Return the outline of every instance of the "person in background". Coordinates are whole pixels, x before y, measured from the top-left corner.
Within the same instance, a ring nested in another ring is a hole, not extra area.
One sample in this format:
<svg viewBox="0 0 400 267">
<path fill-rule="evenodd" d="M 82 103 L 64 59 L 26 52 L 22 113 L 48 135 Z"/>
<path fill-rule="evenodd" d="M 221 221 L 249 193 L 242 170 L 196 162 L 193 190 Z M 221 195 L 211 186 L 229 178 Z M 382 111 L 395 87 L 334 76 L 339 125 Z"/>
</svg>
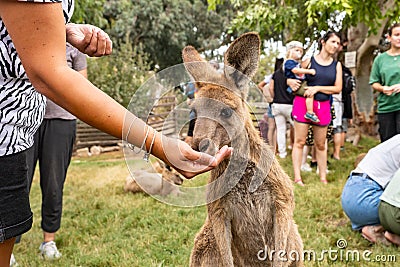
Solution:
<svg viewBox="0 0 400 267">
<path fill-rule="evenodd" d="M 0 38 L 2 46 L 0 46 L 0 66 L 8 66 L 2 69 L 0 83 L 2 94 L 0 94 L 0 165 L 0 236 L 0 267 L 8 267 L 16 237 L 28 231 L 32 227 L 33 218 L 29 201 L 27 170 L 27 149 L 33 145 L 33 138 L 42 121 L 45 110 L 46 97 L 87 123 L 107 133 L 141 148 L 149 155 L 153 155 L 172 166 L 179 172 L 188 178 L 212 169 L 232 154 L 232 149 L 223 146 L 214 157 L 195 151 L 183 141 L 164 136 L 148 125 L 93 85 L 86 79 L 67 65 L 65 47 L 66 41 L 89 56 L 98 56 L 109 55 L 112 50 L 112 42 L 105 32 L 93 25 L 67 23 L 72 14 L 74 4 L 72 0 L 42 0 L 36 1 L 0 1 Z"/>
<path fill-rule="evenodd" d="M 351 173 L 342 191 L 341 202 L 343 210 L 351 222 L 352 229 L 356 231 L 360 231 L 365 238 L 372 242 L 378 242 L 387 243 L 379 217 L 378 207 L 380 202 L 379 199 L 396 172 L 400 167 L 400 133 L 371 149 L 368 152 Z"/>
<path fill-rule="evenodd" d="M 305 80 L 305 74 L 311 75 L 315 75 L 316 73 L 315 69 L 307 68 L 302 68 L 300 63 L 304 52 L 303 45 L 300 41 L 291 41 L 286 45 L 287 51 L 286 59 L 284 63 L 284 71 L 286 78 L 297 79 L 301 80 L 301 81 Z M 318 123 L 319 119 L 313 110 L 313 104 L 314 100 L 312 96 L 307 97 L 305 102 L 307 111 L 304 118 L 313 122 Z M 288 93 L 292 94 L 292 89 L 288 86 L 287 89 Z"/>
<path fill-rule="evenodd" d="M 63 190 L 68 168 L 72 155 L 76 132 L 76 117 L 54 103 L 47 98 L 46 109 L 43 121 L 38 130 L 35 134 L 33 147 L 29 149 L 27 155 L 28 169 L 29 189 L 31 186 L 37 161 L 39 160 L 40 174 L 40 183 L 42 195 L 42 216 L 41 227 L 43 231 L 43 241 L 39 248 L 41 254 L 44 259 L 51 260 L 59 259 L 61 255 L 56 245 L 55 241 L 56 233 L 59 229 L 61 224 L 63 195 Z M 68 43 L 66 44 L 66 56 L 68 66 L 80 73 L 83 77 L 87 78 L 87 66 L 86 55 Z"/>
<path fill-rule="evenodd" d="M 273 75 L 266 75 L 263 81 L 262 81 L 258 84 L 258 88 L 260 89 L 264 96 L 268 104 L 267 109 L 267 110 L 263 116 L 263 118 L 260 122 L 260 131 L 262 127 L 262 131 L 263 129 L 262 135 L 266 134 L 265 133 L 265 129 L 267 129 L 267 136 L 262 138 L 267 141 L 267 142 L 273 149 L 275 152 L 276 148 L 276 144 L 277 136 L 275 119 L 272 113 L 271 105 L 273 100 L 272 96 L 270 92 L 271 80 Z"/>
<path fill-rule="evenodd" d="M 270 93 L 273 98 L 271 107 L 273 116 L 274 116 L 275 120 L 277 136 L 278 154 L 281 159 L 286 158 L 287 154 L 287 124 L 293 125 L 293 121 L 291 117 L 292 107 L 294 95 L 288 92 L 287 91 L 287 80 L 283 70 L 283 64 L 273 73 L 270 85 Z M 295 47 L 290 47 L 289 46 L 290 50 L 295 49 Z"/>
<path fill-rule="evenodd" d="M 191 145 L 193 137 L 193 133 L 195 125 L 196 118 L 196 114 L 194 110 L 191 109 L 189 115 L 189 123 L 187 135 L 185 139 L 185 142 L 190 145 Z M 190 82 L 186 85 L 185 90 L 185 94 L 187 97 L 187 103 L 189 107 L 189 109 L 194 101 L 195 97 L 197 91 L 194 82 Z"/>
<path fill-rule="evenodd" d="M 268 123 L 268 114 L 264 112 L 263 117 L 259 122 L 259 124 L 260 134 L 264 141 L 268 144 L 269 144 L 268 135 L 269 126 Z"/>
<path fill-rule="evenodd" d="M 333 153 L 331 157 L 334 159 L 340 159 L 340 151 L 344 149 L 344 145 L 347 131 L 349 125 L 351 125 L 353 116 L 352 103 L 352 93 L 355 88 L 355 79 L 351 72 L 349 68 L 344 65 L 344 50 L 346 49 L 348 41 L 347 42 L 347 38 L 343 33 L 341 40 L 342 40 L 338 50 L 337 59 L 339 61 L 342 63 L 342 68 L 343 82 L 341 94 L 337 98 L 333 94 L 333 104 L 335 108 L 335 112 L 336 118 L 333 123 L 334 131 L 334 135 L 333 139 L 334 143 L 334 149 Z M 340 115 L 342 116 L 341 121 L 341 125 L 339 125 L 337 119 Z M 340 102 L 336 100 L 341 100 Z"/>
<path fill-rule="evenodd" d="M 318 164 L 320 179 L 322 183 L 327 184 L 326 174 L 327 164 L 327 153 L 326 144 L 327 128 L 331 121 L 331 107 L 330 100 L 331 94 L 338 93 L 342 87 L 342 70 L 340 62 L 334 61 L 334 57 L 340 44 L 340 37 L 338 33 L 328 31 L 321 39 L 319 45 L 319 54 L 303 62 L 302 66 L 307 66 L 311 62 L 310 68 L 317 70 L 315 75 L 306 75 L 307 85 L 304 97 L 296 95 L 294 99 L 292 115 L 294 121 L 295 133 L 295 139 L 292 154 L 294 173 L 294 182 L 300 186 L 304 186 L 301 175 L 301 169 L 303 150 L 308 132 L 308 126 L 312 123 L 314 139 L 314 144 L 316 151 L 316 156 Z M 306 112 L 305 97 L 314 96 L 314 111 L 319 119 L 320 123 L 314 123 L 304 118 Z M 298 88 L 292 88 L 294 91 Z"/>
<path fill-rule="evenodd" d="M 334 110 L 335 115 L 335 119 L 332 120 L 333 124 L 333 142 L 334 148 L 333 153 L 330 157 L 335 160 L 340 160 L 340 148 L 342 144 L 342 133 L 344 133 L 342 122 L 343 118 L 343 111 L 342 92 L 339 92 L 341 93 L 331 95 L 333 100 L 332 103 Z"/>
<path fill-rule="evenodd" d="M 379 127 L 379 131 L 381 142 L 383 142 L 395 135 L 400 133 L 400 70 L 399 66 L 400 58 L 400 23 L 394 23 L 388 30 L 388 34 L 387 38 L 390 43 L 390 49 L 387 51 L 377 56 L 374 60 L 371 71 L 369 82 L 374 90 L 379 92 L 377 100 L 377 111 Z"/>
</svg>

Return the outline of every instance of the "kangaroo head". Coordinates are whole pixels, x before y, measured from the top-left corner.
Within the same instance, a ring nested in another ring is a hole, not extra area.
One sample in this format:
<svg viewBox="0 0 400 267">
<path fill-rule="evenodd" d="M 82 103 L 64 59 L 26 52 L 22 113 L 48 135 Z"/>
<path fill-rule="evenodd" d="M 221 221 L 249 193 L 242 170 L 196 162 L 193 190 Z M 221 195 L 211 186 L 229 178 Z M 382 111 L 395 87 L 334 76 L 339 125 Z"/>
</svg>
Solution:
<svg viewBox="0 0 400 267">
<path fill-rule="evenodd" d="M 223 145 L 231 145 L 235 148 L 234 141 L 241 142 L 239 137 L 246 134 L 245 128 L 250 118 L 248 110 L 245 102 L 247 95 L 248 87 L 251 79 L 257 71 L 260 51 L 260 39 L 257 33 L 248 33 L 241 36 L 232 43 L 226 52 L 224 58 L 224 74 L 218 73 L 211 64 L 202 59 L 199 53 L 193 47 L 188 46 L 183 49 L 183 59 L 186 69 L 193 78 L 199 91 L 192 107 L 196 113 L 196 121 L 192 144 L 193 148 L 212 155 Z"/>
</svg>

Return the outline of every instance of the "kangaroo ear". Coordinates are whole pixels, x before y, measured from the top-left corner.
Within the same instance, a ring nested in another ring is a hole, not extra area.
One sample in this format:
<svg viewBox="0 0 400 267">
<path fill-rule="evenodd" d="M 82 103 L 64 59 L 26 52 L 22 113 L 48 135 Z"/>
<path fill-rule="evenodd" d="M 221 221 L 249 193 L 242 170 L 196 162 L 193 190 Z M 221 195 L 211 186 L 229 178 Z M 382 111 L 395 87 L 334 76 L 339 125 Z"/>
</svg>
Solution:
<svg viewBox="0 0 400 267">
<path fill-rule="evenodd" d="M 219 75 L 217 71 L 206 61 L 202 58 L 195 48 L 191 46 L 187 46 L 183 49 L 182 54 L 183 60 L 185 67 L 189 73 L 195 80 L 197 82 L 210 82 L 215 80 Z"/>
<path fill-rule="evenodd" d="M 248 83 L 257 71 L 258 67 L 260 52 L 260 44 L 261 42 L 258 33 L 254 32 L 250 32 L 242 35 L 233 42 L 228 49 L 225 54 L 225 58 L 224 62 L 225 68 L 225 76 L 229 79 L 233 79 L 236 84 L 241 87 Z"/>
</svg>

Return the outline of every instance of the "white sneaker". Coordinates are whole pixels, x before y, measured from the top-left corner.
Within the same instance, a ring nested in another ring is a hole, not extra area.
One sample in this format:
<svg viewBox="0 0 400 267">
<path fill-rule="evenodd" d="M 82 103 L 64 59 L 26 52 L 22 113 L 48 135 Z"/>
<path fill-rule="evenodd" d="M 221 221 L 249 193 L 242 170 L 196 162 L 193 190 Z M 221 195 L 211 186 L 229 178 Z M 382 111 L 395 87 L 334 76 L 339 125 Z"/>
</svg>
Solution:
<svg viewBox="0 0 400 267">
<path fill-rule="evenodd" d="M 54 260 L 59 259 L 62 255 L 58 250 L 55 242 L 54 241 L 50 241 L 48 242 L 44 242 L 40 245 L 39 249 L 41 254 L 44 259 L 49 260 Z"/>
<path fill-rule="evenodd" d="M 319 168 L 317 165 L 316 174 L 319 174 Z M 328 171 L 328 166 L 326 169 L 326 174 L 330 173 L 329 169 Z"/>
<path fill-rule="evenodd" d="M 311 172 L 312 170 L 312 169 L 308 163 L 305 163 L 301 165 L 301 171 L 307 172 Z"/>
<path fill-rule="evenodd" d="M 10 263 L 10 267 L 16 267 L 20 265 L 17 263 L 13 254 L 11 254 Z"/>
</svg>

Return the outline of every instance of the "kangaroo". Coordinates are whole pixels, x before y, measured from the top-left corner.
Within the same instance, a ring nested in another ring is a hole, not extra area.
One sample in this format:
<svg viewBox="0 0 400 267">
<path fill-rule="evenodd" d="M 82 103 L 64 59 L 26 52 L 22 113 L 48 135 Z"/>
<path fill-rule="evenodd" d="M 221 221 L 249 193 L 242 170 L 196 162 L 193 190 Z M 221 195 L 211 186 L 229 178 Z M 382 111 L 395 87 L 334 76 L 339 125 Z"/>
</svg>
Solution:
<svg viewBox="0 0 400 267">
<path fill-rule="evenodd" d="M 170 194 L 176 196 L 181 193 L 177 185 L 181 185 L 183 182 L 183 180 L 178 172 L 160 160 L 156 160 L 153 164 L 154 170 L 136 170 L 131 174 L 134 176 L 128 175 L 124 186 L 124 191 L 134 193 L 145 192 L 152 195 L 156 194 L 158 195 L 165 196 Z"/>
<path fill-rule="evenodd" d="M 293 183 L 274 157 L 274 153 L 262 139 L 253 124 L 245 101 L 251 78 L 257 71 L 260 52 L 260 39 L 257 33 L 246 33 L 234 41 L 224 55 L 224 74 L 216 72 L 210 64 L 202 59 L 194 47 L 188 46 L 183 49 L 182 56 L 187 71 L 196 82 L 198 92 L 193 108 L 197 116 L 192 143 L 193 148 L 212 155 L 223 145 L 233 146 L 233 153 L 230 159 L 224 161 L 211 171 L 208 182 L 207 197 L 207 218 L 199 233 L 195 237 L 193 249 L 190 258 L 190 266 L 207 266 L 211 267 L 230 266 L 303 266 L 303 243 L 293 218 L 294 206 Z"/>
</svg>

